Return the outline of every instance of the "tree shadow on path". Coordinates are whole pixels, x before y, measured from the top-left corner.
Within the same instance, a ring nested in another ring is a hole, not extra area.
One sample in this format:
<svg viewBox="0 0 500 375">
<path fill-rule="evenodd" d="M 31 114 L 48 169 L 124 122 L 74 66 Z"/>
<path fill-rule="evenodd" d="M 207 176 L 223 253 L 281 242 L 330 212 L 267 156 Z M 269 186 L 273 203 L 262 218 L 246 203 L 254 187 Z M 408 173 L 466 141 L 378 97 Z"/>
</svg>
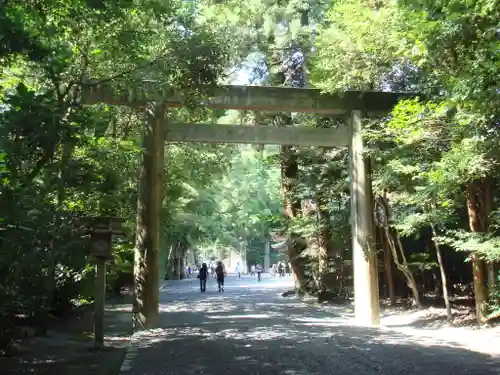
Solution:
<svg viewBox="0 0 500 375">
<path fill-rule="evenodd" d="M 438 374 L 460 375 L 464 374 L 485 375 L 496 375 L 500 374 L 498 358 L 463 349 L 452 343 L 438 342 L 432 339 L 421 339 L 417 342 L 412 338 L 393 331 L 358 327 L 350 325 L 348 320 L 319 311 L 298 300 L 278 297 L 278 289 L 235 288 L 224 294 L 212 293 L 203 294 L 185 292 L 180 300 L 177 293 L 162 295 L 162 319 L 161 328 L 140 333 L 138 357 L 130 375 L 202 374 L 207 375 L 236 374 L 249 375 L 320 375 L 337 374 L 348 375 L 381 374 L 385 375 Z"/>
</svg>

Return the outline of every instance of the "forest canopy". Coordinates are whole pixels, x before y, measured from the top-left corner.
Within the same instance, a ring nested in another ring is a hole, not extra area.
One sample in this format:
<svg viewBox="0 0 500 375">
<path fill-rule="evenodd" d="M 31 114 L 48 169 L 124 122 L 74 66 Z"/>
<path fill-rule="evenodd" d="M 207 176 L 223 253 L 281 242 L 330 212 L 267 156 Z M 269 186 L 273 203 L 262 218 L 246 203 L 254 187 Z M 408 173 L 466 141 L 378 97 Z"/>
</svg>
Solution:
<svg viewBox="0 0 500 375">
<path fill-rule="evenodd" d="M 498 78 L 500 74 L 499 30 L 500 8 L 495 0 L 442 2 L 438 1 L 303 0 L 297 1 L 124 1 L 74 0 L 61 2 L 0 0 L 0 302 L 0 332 L 7 332 L 21 313 L 46 319 L 92 301 L 93 263 L 87 238 L 78 217 L 111 216 L 125 218 L 125 237 L 114 242 L 115 261 L 108 267 L 108 293 L 119 293 L 123 285 L 131 283 L 136 243 L 137 207 L 143 153 L 144 113 L 133 108 L 106 105 L 82 105 L 80 93 L 85 83 L 119 80 L 125 88 L 135 88 L 146 80 L 175 88 L 186 100 L 187 107 L 168 110 L 167 120 L 179 122 L 334 128 L 345 125 L 347 118 L 327 118 L 309 114 L 211 110 L 196 105 L 217 85 L 230 83 L 317 88 L 328 94 L 349 90 L 411 92 L 420 94 L 416 98 L 402 101 L 387 116 L 363 119 L 363 135 L 372 175 L 373 205 L 381 300 L 393 304 L 408 300 L 418 307 L 431 297 L 446 301 L 449 315 L 458 295 L 474 296 L 478 323 L 499 316 L 499 157 L 500 143 Z M 291 240 L 286 252 L 278 255 L 291 262 L 298 291 L 318 296 L 352 297 L 352 266 L 348 150 L 313 147 L 166 143 L 163 167 L 166 177 L 161 187 L 160 269 L 169 278 L 181 278 L 190 253 L 196 260 L 227 257 L 227 251 L 244 252 L 248 263 L 262 262 L 270 236 L 278 232 Z"/>
</svg>

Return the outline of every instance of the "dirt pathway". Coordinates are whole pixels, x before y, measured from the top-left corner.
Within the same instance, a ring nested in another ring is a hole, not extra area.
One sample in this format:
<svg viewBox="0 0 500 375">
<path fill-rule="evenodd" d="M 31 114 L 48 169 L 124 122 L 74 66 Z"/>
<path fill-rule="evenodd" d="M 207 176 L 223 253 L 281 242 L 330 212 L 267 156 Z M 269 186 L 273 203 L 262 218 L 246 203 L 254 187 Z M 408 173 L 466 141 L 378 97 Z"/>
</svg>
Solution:
<svg viewBox="0 0 500 375">
<path fill-rule="evenodd" d="M 9 358 L 0 358 L 0 374 L 13 375 L 22 375 L 26 374 L 37 375 L 118 375 L 125 351 L 125 347 L 128 343 L 132 332 L 130 296 L 125 296 L 106 306 L 105 324 L 106 342 L 107 349 L 103 351 L 93 351 L 93 320 L 91 311 L 86 312 L 79 316 L 56 324 L 46 335 L 23 340 L 18 345 L 19 355 Z"/>
</svg>

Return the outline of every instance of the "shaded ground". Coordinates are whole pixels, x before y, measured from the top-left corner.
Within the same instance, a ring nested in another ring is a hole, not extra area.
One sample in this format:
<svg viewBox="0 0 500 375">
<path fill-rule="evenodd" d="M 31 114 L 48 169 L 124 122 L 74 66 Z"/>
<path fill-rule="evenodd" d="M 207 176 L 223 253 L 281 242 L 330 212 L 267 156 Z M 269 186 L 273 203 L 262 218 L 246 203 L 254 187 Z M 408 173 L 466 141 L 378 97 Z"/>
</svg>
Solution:
<svg viewBox="0 0 500 375">
<path fill-rule="evenodd" d="M 125 347 L 128 342 L 132 330 L 130 297 L 125 295 L 122 299 L 114 300 L 115 304 L 106 306 L 106 340 L 107 350 L 99 352 L 93 350 L 93 319 L 91 311 L 84 313 L 77 317 L 55 324 L 46 336 L 41 336 L 23 340 L 18 343 L 19 355 L 9 358 L 0 358 L 0 374 L 15 375 L 25 374 L 44 375 L 56 375 L 60 374 L 77 375 L 118 375 L 125 351 Z"/>
<path fill-rule="evenodd" d="M 290 287 L 290 282 L 268 278 L 258 285 L 254 278 L 244 277 L 241 281 L 229 276 L 225 293 L 218 294 L 214 282 L 210 281 L 205 295 L 199 292 L 196 280 L 188 281 L 163 288 L 161 295 L 161 328 L 141 333 L 137 355 L 126 375 L 187 375 L 194 374 L 217 375 L 225 374 L 260 375 L 314 375 L 341 374 L 345 375 L 442 374 L 460 375 L 464 374 L 499 375 L 500 357 L 464 348 L 462 342 L 448 338 L 416 337 L 394 329 L 370 329 L 353 326 L 348 312 L 322 311 L 295 298 L 284 298 L 279 295 Z"/>
</svg>

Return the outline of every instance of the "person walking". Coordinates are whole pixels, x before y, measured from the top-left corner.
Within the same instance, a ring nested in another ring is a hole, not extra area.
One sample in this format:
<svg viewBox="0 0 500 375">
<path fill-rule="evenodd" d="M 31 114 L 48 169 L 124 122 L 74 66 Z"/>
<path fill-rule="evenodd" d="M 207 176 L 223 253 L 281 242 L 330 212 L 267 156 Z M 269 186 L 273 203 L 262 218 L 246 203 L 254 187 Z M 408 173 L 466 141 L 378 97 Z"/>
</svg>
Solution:
<svg viewBox="0 0 500 375">
<path fill-rule="evenodd" d="M 219 292 L 223 292 L 224 290 L 224 281 L 226 272 L 225 271 L 224 266 L 220 260 L 217 264 L 217 267 L 215 268 L 215 272 L 217 280 L 218 286 L 218 290 Z"/>
<path fill-rule="evenodd" d="M 277 270 L 277 265 L 276 263 L 272 265 L 271 274 L 273 277 L 276 276 Z"/>
<path fill-rule="evenodd" d="M 237 275 L 238 280 L 241 279 L 241 267 L 239 262 L 237 262 L 237 264 L 235 268 L 235 271 Z"/>
<path fill-rule="evenodd" d="M 259 264 L 261 263 L 257 264 L 256 269 L 257 276 L 259 283 L 261 280 L 261 275 L 263 271 L 263 268 L 261 264 Z"/>
<path fill-rule="evenodd" d="M 283 277 L 284 275 L 284 267 L 282 262 L 281 261 L 278 265 L 278 269 L 279 277 Z"/>
<path fill-rule="evenodd" d="M 208 273 L 208 268 L 206 263 L 203 263 L 199 271 L 198 277 L 200 281 L 200 291 L 203 292 L 201 293 L 206 292 L 206 285 Z"/>
</svg>

